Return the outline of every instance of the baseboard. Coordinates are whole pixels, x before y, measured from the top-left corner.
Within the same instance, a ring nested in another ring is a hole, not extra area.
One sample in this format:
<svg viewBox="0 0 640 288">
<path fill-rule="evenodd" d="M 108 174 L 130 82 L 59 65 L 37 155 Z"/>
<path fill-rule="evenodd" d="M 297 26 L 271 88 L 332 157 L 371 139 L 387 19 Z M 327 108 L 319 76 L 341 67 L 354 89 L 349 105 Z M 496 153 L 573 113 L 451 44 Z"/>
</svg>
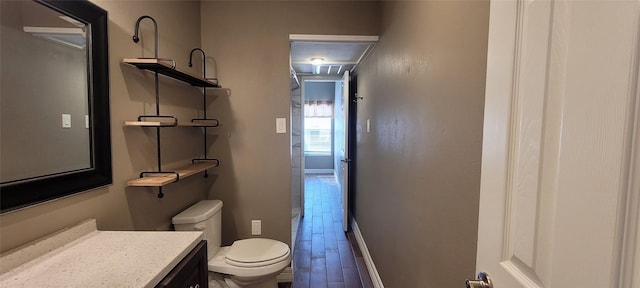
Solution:
<svg viewBox="0 0 640 288">
<path fill-rule="evenodd" d="M 295 251 L 295 247 L 297 240 L 299 226 L 301 218 L 300 212 L 300 208 L 293 208 L 292 211 L 292 240 L 290 250 L 291 252 Z"/>
<path fill-rule="evenodd" d="M 360 249 L 366 266 L 372 281 L 374 288 L 385 288 L 375 266 L 365 242 L 360 230 L 354 218 L 352 222 L 352 227 L 355 237 Z"/>
<path fill-rule="evenodd" d="M 291 266 L 285 268 L 285 270 L 279 274 L 276 278 L 278 283 L 289 282 L 293 282 L 293 270 Z"/>
</svg>

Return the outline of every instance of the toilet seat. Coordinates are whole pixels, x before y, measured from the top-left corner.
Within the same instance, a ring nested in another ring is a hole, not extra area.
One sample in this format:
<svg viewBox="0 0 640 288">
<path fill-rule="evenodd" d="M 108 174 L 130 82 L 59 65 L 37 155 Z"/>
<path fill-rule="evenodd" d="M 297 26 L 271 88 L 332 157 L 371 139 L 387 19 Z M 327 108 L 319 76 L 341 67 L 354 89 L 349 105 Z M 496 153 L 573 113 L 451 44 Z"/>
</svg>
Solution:
<svg viewBox="0 0 640 288">
<path fill-rule="evenodd" d="M 235 266 L 248 268 L 265 266 L 280 262 L 289 257 L 290 250 L 287 244 L 275 240 L 260 238 L 251 238 L 236 241 L 232 244 L 225 257 L 225 262 L 231 265 Z"/>
<path fill-rule="evenodd" d="M 220 247 L 214 255 L 208 260 L 208 271 L 230 275 L 236 277 L 260 277 L 280 273 L 283 269 L 289 265 L 291 258 L 291 254 L 288 245 L 285 255 L 265 261 L 255 262 L 252 267 L 245 267 L 233 265 L 233 264 L 227 262 L 234 262 L 234 260 L 228 261 L 227 256 L 228 252 L 231 250 L 232 246 L 228 246 L 224 247 Z M 245 266 L 248 264 L 244 262 Z M 286 246 L 283 242 L 282 244 Z"/>
</svg>

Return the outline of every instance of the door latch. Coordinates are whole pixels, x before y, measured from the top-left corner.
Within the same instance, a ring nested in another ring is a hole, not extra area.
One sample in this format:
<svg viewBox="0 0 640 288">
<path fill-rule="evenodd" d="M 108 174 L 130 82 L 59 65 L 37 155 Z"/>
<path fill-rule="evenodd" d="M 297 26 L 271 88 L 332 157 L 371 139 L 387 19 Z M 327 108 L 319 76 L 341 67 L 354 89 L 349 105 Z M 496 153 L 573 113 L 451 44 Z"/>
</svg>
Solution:
<svg viewBox="0 0 640 288">
<path fill-rule="evenodd" d="M 469 288 L 494 288 L 492 281 L 489 275 L 485 272 L 480 272 L 477 277 L 477 280 L 466 280 L 466 287 Z"/>
</svg>

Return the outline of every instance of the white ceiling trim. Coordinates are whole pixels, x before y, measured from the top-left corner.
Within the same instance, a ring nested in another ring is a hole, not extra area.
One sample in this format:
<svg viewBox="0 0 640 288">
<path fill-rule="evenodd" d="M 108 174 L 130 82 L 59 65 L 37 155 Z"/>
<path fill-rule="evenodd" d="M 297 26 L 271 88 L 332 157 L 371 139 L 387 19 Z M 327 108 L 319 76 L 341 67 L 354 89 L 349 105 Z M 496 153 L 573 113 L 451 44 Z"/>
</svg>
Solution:
<svg viewBox="0 0 640 288">
<path fill-rule="evenodd" d="M 289 41 L 314 42 L 355 42 L 364 43 L 368 42 L 375 43 L 379 40 L 379 36 L 350 35 L 326 35 L 304 34 L 289 34 Z"/>
<path fill-rule="evenodd" d="M 325 61 L 324 63 L 319 65 L 314 65 L 317 66 L 327 66 L 334 65 L 332 66 L 343 65 L 354 65 L 359 63 L 359 61 Z M 310 64 L 310 62 L 308 61 L 292 61 L 291 64 L 293 65 L 297 65 Z"/>
</svg>

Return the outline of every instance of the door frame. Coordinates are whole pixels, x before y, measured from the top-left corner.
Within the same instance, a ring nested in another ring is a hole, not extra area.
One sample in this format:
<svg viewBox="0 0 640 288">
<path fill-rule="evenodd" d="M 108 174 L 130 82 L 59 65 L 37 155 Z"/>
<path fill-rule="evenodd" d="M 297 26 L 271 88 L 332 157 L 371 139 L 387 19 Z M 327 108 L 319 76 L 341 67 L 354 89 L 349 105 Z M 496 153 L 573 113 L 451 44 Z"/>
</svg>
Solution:
<svg viewBox="0 0 640 288">
<path fill-rule="evenodd" d="M 374 43 L 359 60 L 357 64 L 350 70 L 350 75 L 351 79 L 349 85 L 349 102 L 354 105 L 349 105 L 349 126 L 348 145 L 344 149 L 348 149 L 351 160 L 347 173 L 349 184 L 347 194 L 349 198 L 349 220 L 354 208 L 352 199 L 355 190 L 355 168 L 356 164 L 355 157 L 356 142 L 355 139 L 357 115 L 357 102 L 355 101 L 357 92 L 357 82 L 353 79 L 357 79 L 357 69 L 361 62 L 372 52 L 375 45 L 379 41 L 379 36 L 349 35 L 333 35 L 311 34 L 289 34 L 289 43 L 296 41 L 325 42 L 353 42 Z M 305 196 L 304 177 L 304 147 L 302 147 L 302 168 L 301 178 L 302 183 L 301 200 L 301 211 L 300 216 L 304 218 L 304 200 Z M 301 103 L 304 103 L 304 78 L 309 77 L 323 77 L 321 76 L 299 76 L 302 96 Z M 302 121 L 302 129 L 304 126 L 304 115 L 301 113 Z M 302 139 L 300 144 L 304 145 L 304 139 Z M 338 80 L 342 80 L 340 76 Z"/>
<path fill-rule="evenodd" d="M 355 135 L 357 116 L 357 103 L 356 99 L 357 91 L 357 69 L 354 69 L 353 73 L 350 71 L 344 71 L 349 72 L 348 95 L 348 108 L 347 115 L 348 119 L 343 120 L 347 123 L 348 134 L 345 135 L 347 144 L 344 148 L 348 151 L 349 158 L 347 166 L 347 191 L 344 192 L 348 199 L 347 214 L 347 218 L 345 232 L 349 229 L 351 222 L 354 207 L 353 202 L 355 187 L 355 169 L 356 163 L 355 159 L 356 147 Z M 324 82 L 333 82 L 337 85 L 344 82 L 343 78 L 332 76 L 320 76 L 311 75 L 299 77 L 301 89 L 301 104 L 304 105 L 305 99 L 305 82 L 309 81 Z M 302 133 L 301 143 L 302 147 L 302 178 L 301 205 L 304 211 L 305 202 L 304 181 L 305 162 L 304 147 L 304 113 L 301 113 Z M 301 216 L 304 216 L 304 212 L 301 212 Z M 334 100 L 334 105 L 338 104 Z M 335 156 L 336 151 L 332 152 Z M 338 168 L 335 166 L 334 171 Z"/>
<path fill-rule="evenodd" d="M 302 132 L 301 138 L 302 152 L 302 173 L 303 171 L 302 180 L 304 181 L 305 166 L 304 143 L 304 105 L 306 98 L 305 86 L 305 82 L 331 82 L 335 83 L 342 82 L 341 78 L 333 76 L 309 75 L 299 77 L 300 81 L 301 91 L 301 97 L 302 113 L 300 114 L 301 118 L 302 128 L 301 126 Z M 332 152 L 331 157 L 334 157 L 335 151 L 333 151 L 333 145 L 332 148 Z M 335 130 L 334 123 L 332 125 L 332 132 Z M 334 96 L 334 103 L 335 101 L 335 94 Z"/>
<path fill-rule="evenodd" d="M 635 59 L 635 94 L 635 108 L 632 102 L 629 108 L 633 110 L 634 118 L 629 125 L 632 132 L 628 151 L 629 159 L 629 170 L 626 203 L 626 212 L 624 216 L 623 237 L 621 245 L 621 264 L 620 287 L 635 287 L 640 286 L 640 52 L 636 52 Z M 640 48 L 640 28 L 639 26 L 636 41 L 636 48 Z M 637 24 L 640 26 L 640 18 Z"/>
<path fill-rule="evenodd" d="M 355 178 L 357 166 L 357 143 L 356 139 L 357 123 L 357 106 L 358 102 L 357 93 L 357 65 L 355 69 L 350 72 L 348 100 L 350 104 L 348 114 L 349 119 L 348 120 L 349 129 L 347 137 L 347 147 L 350 159 L 347 171 L 348 186 L 347 190 L 348 200 L 348 225 L 347 230 L 350 229 L 355 209 L 356 187 L 356 182 Z"/>
</svg>

